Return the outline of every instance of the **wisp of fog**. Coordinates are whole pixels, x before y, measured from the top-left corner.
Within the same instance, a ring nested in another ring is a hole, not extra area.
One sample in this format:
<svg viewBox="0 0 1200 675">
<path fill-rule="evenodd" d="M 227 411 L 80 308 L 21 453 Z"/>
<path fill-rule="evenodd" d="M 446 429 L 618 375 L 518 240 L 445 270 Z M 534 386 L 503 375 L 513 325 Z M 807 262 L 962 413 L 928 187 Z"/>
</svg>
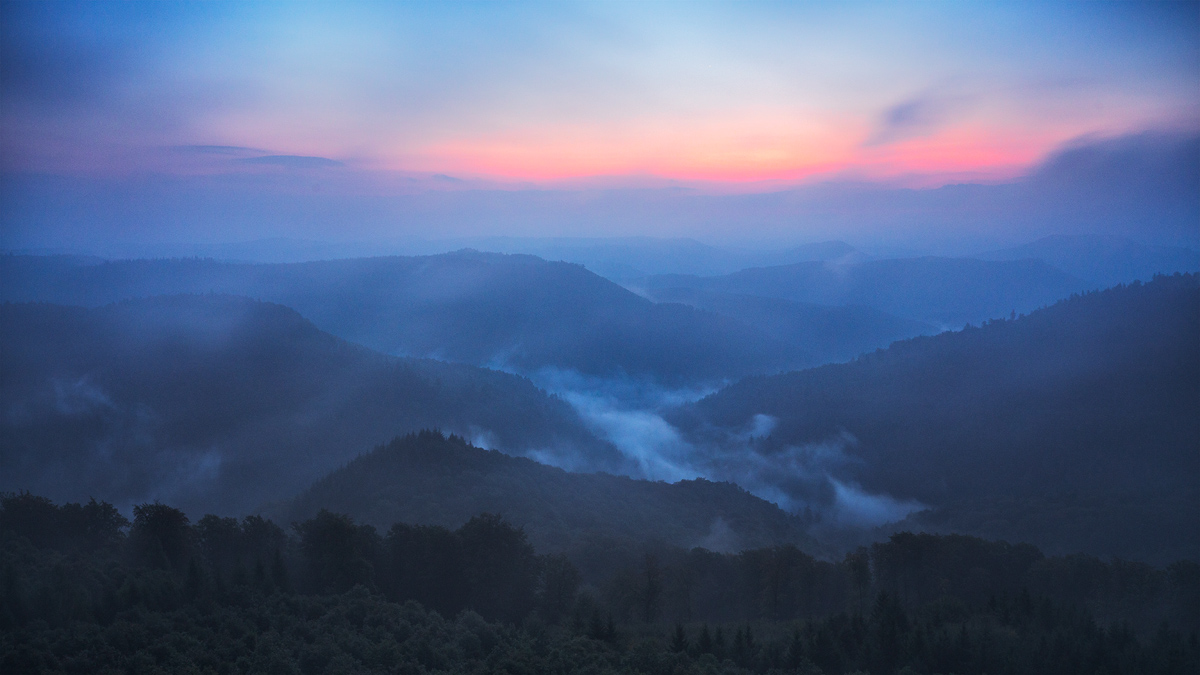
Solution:
<svg viewBox="0 0 1200 675">
<path fill-rule="evenodd" d="M 697 478 L 735 483 L 757 496 L 773 502 L 790 512 L 810 512 L 828 526 L 871 527 L 901 520 L 909 514 L 927 508 L 921 502 L 868 492 L 850 478 L 848 470 L 857 460 L 846 451 L 858 442 L 852 434 L 844 431 L 820 442 L 767 451 L 762 442 L 775 428 L 778 420 L 766 414 L 754 415 L 749 424 L 739 429 L 714 429 L 702 439 L 688 437 L 665 418 L 662 411 L 698 400 L 718 389 L 716 385 L 679 388 L 664 387 L 650 379 L 630 377 L 600 378 L 568 370 L 545 368 L 530 376 L 536 385 L 570 404 L 595 433 L 613 444 L 628 461 L 623 472 L 635 478 L 671 482 Z M 606 470 L 583 453 L 536 449 L 525 453 L 533 459 L 571 471 Z"/>
</svg>

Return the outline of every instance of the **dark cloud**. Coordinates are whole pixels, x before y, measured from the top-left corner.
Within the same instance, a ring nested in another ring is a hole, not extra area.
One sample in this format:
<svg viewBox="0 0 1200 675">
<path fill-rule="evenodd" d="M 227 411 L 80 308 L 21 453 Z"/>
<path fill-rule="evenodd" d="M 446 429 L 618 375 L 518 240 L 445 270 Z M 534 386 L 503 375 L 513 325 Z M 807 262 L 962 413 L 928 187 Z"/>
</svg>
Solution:
<svg viewBox="0 0 1200 675">
<path fill-rule="evenodd" d="M 948 97 L 932 93 L 925 93 L 892 106 L 882 113 L 875 129 L 863 145 L 867 147 L 880 146 L 907 139 L 927 135 L 937 130 L 947 121 L 955 107 L 954 101 Z"/>
<path fill-rule="evenodd" d="M 289 168 L 307 169 L 312 168 L 327 168 L 344 166 L 344 162 L 322 157 L 286 155 L 270 155 L 266 156 L 246 158 L 237 161 L 248 164 L 273 165 Z"/>
<path fill-rule="evenodd" d="M 1106 139 L 1083 139 L 1052 155 L 1024 181 L 1023 207 L 1028 219 L 1054 225 L 1053 234 L 1091 233 L 1128 236 L 1140 240 L 1195 247 L 1200 241 L 1200 134 L 1141 133 Z"/>
<path fill-rule="evenodd" d="M 1029 177 L 1029 181 L 1056 187 L 1065 186 L 1105 193 L 1115 190 L 1150 189 L 1157 193 L 1172 192 L 1181 196 L 1194 195 L 1200 185 L 1200 135 L 1184 135 L 1156 132 L 1146 132 L 1111 138 L 1084 138 L 1068 144 L 1048 157 Z"/>
</svg>

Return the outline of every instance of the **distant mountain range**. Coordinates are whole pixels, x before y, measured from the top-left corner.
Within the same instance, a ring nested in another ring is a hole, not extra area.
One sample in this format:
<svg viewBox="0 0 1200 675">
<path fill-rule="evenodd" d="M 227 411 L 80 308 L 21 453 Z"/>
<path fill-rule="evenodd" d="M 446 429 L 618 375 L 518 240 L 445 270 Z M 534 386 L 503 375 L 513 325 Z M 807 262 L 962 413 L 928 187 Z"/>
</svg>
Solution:
<svg viewBox="0 0 1200 675">
<path fill-rule="evenodd" d="M 909 523 L 1029 541 L 1056 552 L 1082 551 L 1164 561 L 1200 555 L 1200 451 L 1200 281 L 1196 275 L 1179 275 L 1074 297 L 1019 319 L 990 322 L 982 327 L 904 341 L 850 363 L 773 376 L 748 378 L 667 416 L 697 444 L 721 442 L 721 434 L 733 435 L 765 418 L 774 422 L 767 437 L 752 441 L 762 456 L 809 457 L 795 472 L 822 472 L 837 483 L 939 507 Z M 797 454 L 797 448 L 816 448 L 838 438 L 846 455 L 839 463 L 822 462 L 818 451 Z M 819 492 L 809 492 L 808 499 L 825 499 Z"/>
<path fill-rule="evenodd" d="M 958 258 L 923 257 L 852 262 L 813 262 L 742 270 L 728 275 L 712 277 L 677 275 L 652 276 L 630 282 L 630 286 L 651 293 L 665 289 L 686 288 L 712 292 L 778 298 L 796 302 L 838 306 L 855 305 L 868 307 L 897 316 L 950 328 L 960 328 L 966 323 L 1031 311 L 1089 287 L 1088 283 L 1039 261 L 1027 260 L 997 262 Z"/>
<path fill-rule="evenodd" d="M 536 255 L 546 260 L 580 264 L 600 276 L 622 283 L 648 276 L 667 274 L 710 276 L 730 274 L 744 269 L 820 261 L 859 262 L 872 259 L 914 257 L 917 253 L 881 255 L 865 253 L 840 240 L 755 249 L 711 245 L 685 238 L 629 237 L 588 238 L 576 237 L 486 237 L 423 241 L 411 240 L 346 242 L 329 242 L 279 238 L 217 244 L 168 244 L 119 247 L 102 252 L 107 259 L 197 257 L 236 262 L 281 263 L 398 255 L 427 255 L 468 248 L 500 253 Z M 1200 251 L 1187 248 L 1144 244 L 1126 237 L 1091 234 L 1059 234 L 1017 246 L 960 256 L 992 261 L 1037 259 L 1099 287 L 1150 279 L 1157 273 L 1200 272 Z M 41 255 L 65 251 L 45 251 Z"/>
<path fill-rule="evenodd" d="M 489 239 L 493 246 L 535 250 L 549 257 L 661 269 L 723 269 L 746 264 L 762 265 L 718 276 L 656 275 L 625 282 L 643 298 L 577 265 L 525 256 L 466 251 L 428 256 L 341 259 L 289 264 L 234 263 L 203 259 L 109 261 L 73 256 L 0 256 L 0 299 L 95 306 L 123 299 L 165 294 L 218 292 L 252 297 L 291 306 L 323 330 L 385 353 L 433 358 L 532 373 L 547 368 L 574 370 L 588 375 L 649 377 L 670 384 L 714 382 L 844 360 L 899 339 L 1036 309 L 1110 279 L 1192 269 L 1190 250 L 1144 247 L 1128 241 L 1098 237 L 1059 237 L 984 255 L 995 260 L 933 257 L 871 260 L 843 242 L 824 242 L 771 252 L 733 251 L 682 239 Z"/>
<path fill-rule="evenodd" d="M 1092 282 L 1097 287 L 1107 287 L 1136 280 L 1149 281 L 1156 274 L 1184 273 L 1200 271 L 1200 252 L 1182 247 L 1148 246 L 1123 237 L 1092 235 L 1057 235 L 1043 238 L 1028 244 L 978 255 L 981 260 L 1010 260 L 1033 259 L 1040 260 L 1079 278 Z"/>
<path fill-rule="evenodd" d="M 462 252 L 435 256 L 370 258 L 290 264 L 247 264 L 188 259 L 107 262 L 67 257 L 0 256 L 0 291 L 5 299 L 94 306 L 126 298 L 179 293 L 228 293 L 277 302 L 295 309 L 323 330 L 388 354 L 428 357 L 532 373 L 547 367 L 603 376 L 646 376 L 670 383 L 728 379 L 757 372 L 775 372 L 815 362 L 804 344 L 784 343 L 741 321 L 683 305 L 654 303 L 574 264 L 548 262 L 532 256 Z"/>
<path fill-rule="evenodd" d="M 710 291 L 693 288 L 657 288 L 644 291 L 647 296 L 656 301 L 681 303 L 733 318 L 759 329 L 769 336 L 785 343 L 803 345 L 814 357 L 808 366 L 848 360 L 859 355 L 888 345 L 894 341 L 939 331 L 930 323 L 900 318 L 872 308 L 860 306 L 835 306 L 798 302 L 781 298 Z"/>
<path fill-rule="evenodd" d="M 38 304 L 0 304 L 0 490 L 27 490 L 61 499 L 79 500 L 94 496 L 123 505 L 162 498 L 196 512 L 241 513 L 292 495 L 322 475 L 390 437 L 423 428 L 440 429 L 482 439 L 507 452 L 579 453 L 615 471 L 624 466 L 616 449 L 594 437 L 569 405 L 542 392 L 524 378 L 470 366 L 384 356 L 324 333 L 289 308 L 227 295 L 161 297 L 123 302 L 94 309 Z"/>
<path fill-rule="evenodd" d="M 856 250 L 847 243 L 839 241 L 816 242 L 774 249 L 756 250 L 708 245 L 692 239 L 641 237 L 581 238 L 564 237 L 547 238 L 496 237 L 465 240 L 465 245 L 487 251 L 530 254 L 549 260 L 558 260 L 581 264 L 597 274 L 616 281 L 623 281 L 653 274 L 687 274 L 710 275 L 731 273 L 746 268 L 814 261 L 834 260 L 854 254 Z"/>
</svg>

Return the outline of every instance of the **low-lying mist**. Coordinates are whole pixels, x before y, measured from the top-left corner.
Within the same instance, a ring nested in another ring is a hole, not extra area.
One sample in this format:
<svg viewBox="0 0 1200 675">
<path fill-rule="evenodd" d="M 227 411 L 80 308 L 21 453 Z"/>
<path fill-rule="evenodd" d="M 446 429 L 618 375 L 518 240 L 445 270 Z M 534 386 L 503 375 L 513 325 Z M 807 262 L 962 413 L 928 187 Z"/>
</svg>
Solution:
<svg viewBox="0 0 1200 675">
<path fill-rule="evenodd" d="M 626 459 L 621 472 L 635 478 L 670 482 L 699 478 L 733 483 L 792 512 L 805 514 L 823 528 L 872 527 L 900 520 L 927 507 L 919 502 L 866 492 L 851 476 L 857 460 L 849 451 L 858 441 L 845 431 L 817 443 L 768 450 L 763 442 L 776 426 L 776 419 L 766 414 L 755 415 L 749 425 L 734 429 L 707 428 L 702 437 L 684 434 L 662 415 L 666 410 L 695 401 L 716 391 L 718 383 L 680 388 L 664 387 L 649 379 L 631 377 L 599 378 L 559 369 L 542 369 L 529 377 L 539 387 L 570 404 L 597 435 L 613 444 Z M 568 450 L 529 450 L 532 459 L 572 471 L 612 471 L 611 466 L 602 465 L 586 455 Z"/>
</svg>

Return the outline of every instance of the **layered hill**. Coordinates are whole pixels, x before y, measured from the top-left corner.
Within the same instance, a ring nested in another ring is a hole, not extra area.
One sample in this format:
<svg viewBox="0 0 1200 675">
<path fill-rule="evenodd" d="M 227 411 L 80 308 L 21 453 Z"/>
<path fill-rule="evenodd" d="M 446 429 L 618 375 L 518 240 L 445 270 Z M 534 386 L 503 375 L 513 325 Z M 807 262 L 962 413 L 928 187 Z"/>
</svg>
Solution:
<svg viewBox="0 0 1200 675">
<path fill-rule="evenodd" d="M 987 260 L 1006 260 L 1037 259 L 1102 287 L 1106 287 L 1137 280 L 1148 281 L 1156 274 L 1186 273 L 1200 271 L 1200 252 L 1180 247 L 1146 245 L 1124 237 L 1093 235 L 1055 235 L 1019 246 L 985 253 L 976 257 Z"/>
<path fill-rule="evenodd" d="M 904 318 L 954 328 L 988 319 L 1031 311 L 1092 286 L 1039 260 L 989 261 L 954 258 L 924 257 L 852 262 L 812 262 L 748 269 L 722 276 L 657 275 L 630 282 L 631 286 L 653 293 L 657 289 L 689 288 L 704 291 L 775 298 L 804 303 L 841 306 L 858 305 Z"/>
<path fill-rule="evenodd" d="M 843 484 L 859 483 L 865 490 L 938 507 L 921 524 L 1034 542 L 1054 552 L 1078 550 L 1160 561 L 1200 555 L 1200 323 L 1200 284 L 1196 275 L 1178 275 L 1074 297 L 1018 319 L 989 322 L 981 327 L 903 341 L 852 362 L 775 376 L 749 378 L 671 414 L 670 419 L 699 443 L 771 418 L 775 427 L 756 447 L 762 455 L 786 454 L 836 438 L 843 439 L 847 461 L 810 467 Z"/>
<path fill-rule="evenodd" d="M 27 490 L 59 499 L 80 500 L 92 496 L 121 504 L 162 498 L 197 512 L 240 513 L 292 495 L 317 478 L 387 438 L 425 427 L 481 436 L 506 452 L 581 453 L 617 470 L 621 463 L 615 448 L 593 437 L 571 407 L 517 376 L 464 365 L 386 356 L 328 335 L 287 307 L 230 296 L 163 296 L 88 309 L 44 304 L 0 304 L 0 490 Z"/>
<path fill-rule="evenodd" d="M 744 250 L 711 246 L 688 238 L 628 237 L 584 238 L 565 237 L 544 238 L 494 237 L 469 242 L 469 246 L 488 251 L 531 254 L 549 260 L 560 260 L 581 264 L 600 275 L 613 280 L 627 280 L 654 274 L 728 274 L 744 268 L 841 258 L 854 253 L 856 249 L 841 241 L 816 242 L 777 250 Z"/>
<path fill-rule="evenodd" d="M 847 360 L 902 339 L 939 332 L 932 324 L 897 317 L 868 307 L 858 306 L 834 306 L 797 302 L 780 298 L 709 291 L 692 288 L 661 288 L 646 291 L 647 296 L 657 301 L 681 303 L 733 318 L 762 331 L 771 337 L 786 343 L 804 345 L 812 357 L 809 366 Z"/>
<path fill-rule="evenodd" d="M 401 437 L 360 457 L 315 483 L 276 514 L 283 521 L 306 519 L 323 509 L 349 514 L 357 520 L 385 529 L 395 522 L 439 525 L 455 528 L 481 512 L 497 513 L 525 530 L 540 551 L 567 551 L 586 557 L 616 554 L 604 549 L 623 544 L 654 542 L 670 546 L 732 551 L 784 543 L 809 543 L 802 519 L 729 483 L 716 483 L 700 479 L 670 484 L 597 473 L 571 473 L 526 459 L 474 447 L 460 438 L 431 431 Z"/>
<path fill-rule="evenodd" d="M 643 375 L 667 382 L 726 379 L 753 373 L 777 371 L 812 362 L 804 345 L 781 342 L 742 322 L 681 304 L 652 302 L 574 264 L 549 262 L 530 256 L 462 252 L 432 256 L 370 258 L 287 264 L 249 264 L 187 259 L 105 262 L 69 257 L 0 256 L 0 293 L 9 301 L 44 301 L 91 307 L 127 298 L 184 293 L 229 293 L 279 303 L 295 309 L 323 330 L 388 354 L 426 357 L 533 372 L 543 368 L 568 369 L 591 375 Z"/>
</svg>

